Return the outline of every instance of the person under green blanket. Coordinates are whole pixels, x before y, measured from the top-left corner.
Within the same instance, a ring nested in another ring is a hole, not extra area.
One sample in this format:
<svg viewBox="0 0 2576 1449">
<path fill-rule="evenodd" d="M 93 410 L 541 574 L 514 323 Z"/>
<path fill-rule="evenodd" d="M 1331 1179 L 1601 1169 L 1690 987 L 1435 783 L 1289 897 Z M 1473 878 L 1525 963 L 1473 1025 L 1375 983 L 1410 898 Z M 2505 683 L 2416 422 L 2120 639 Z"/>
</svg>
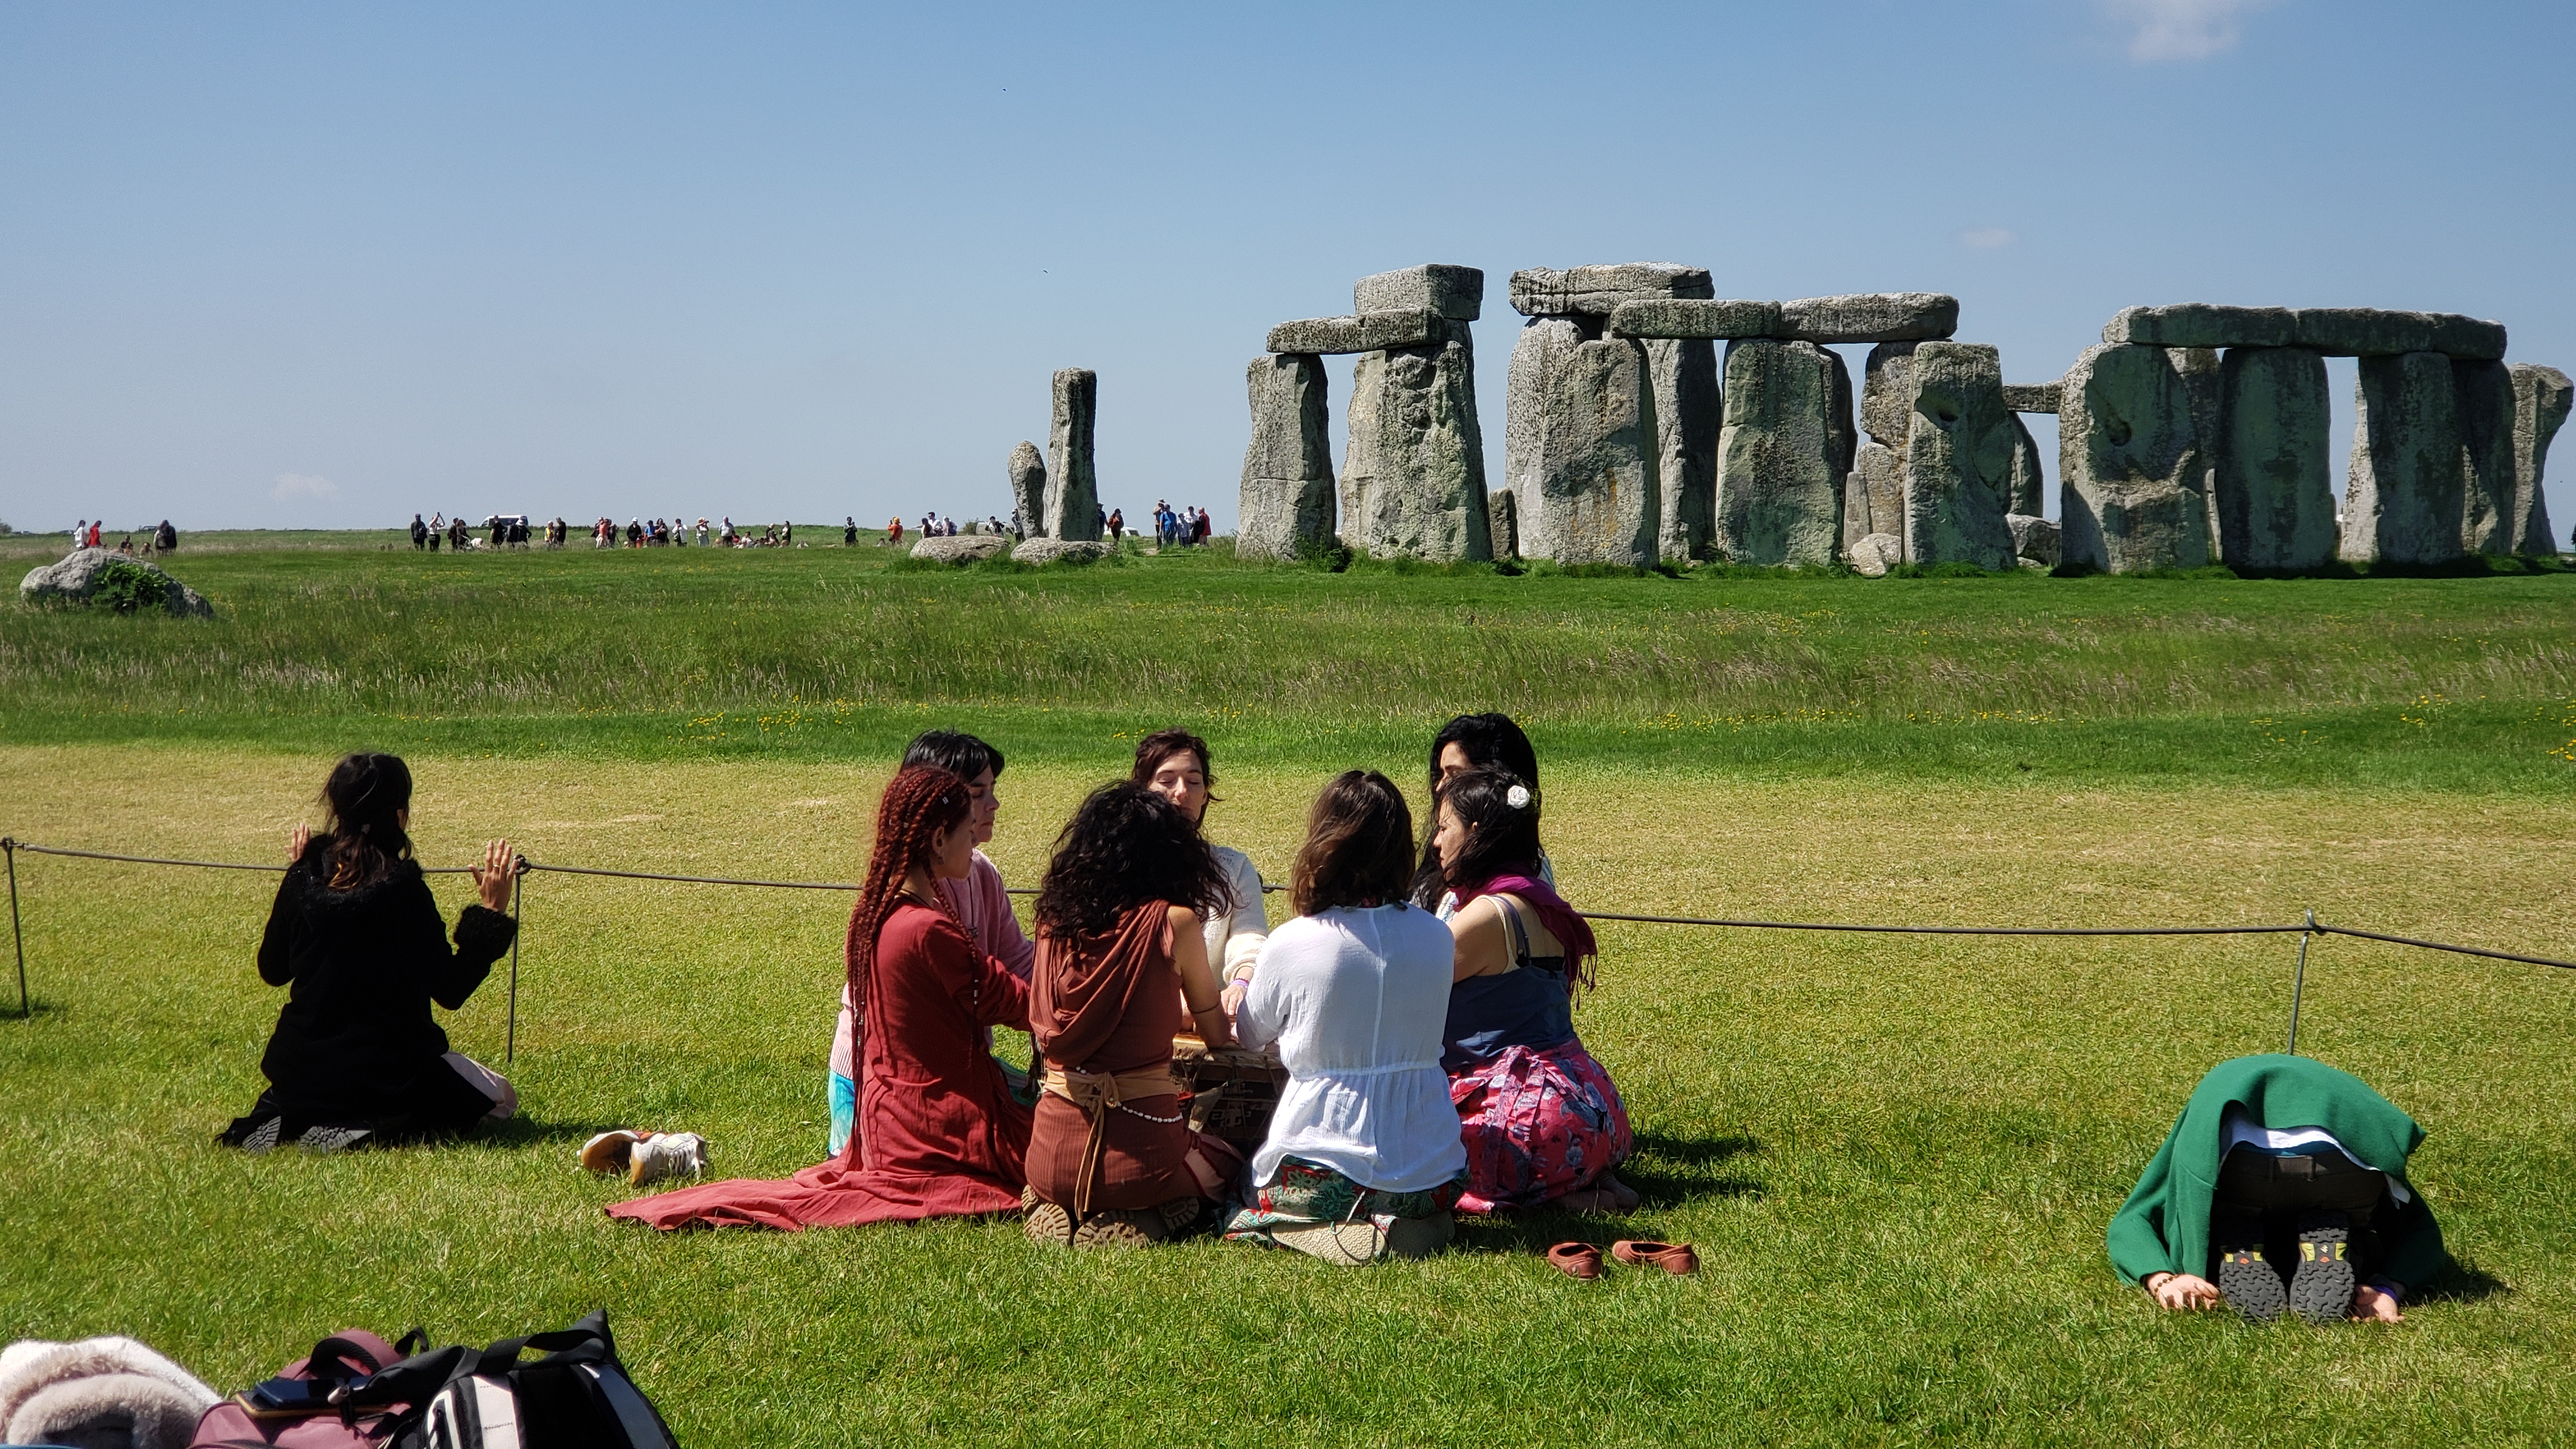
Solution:
<svg viewBox="0 0 2576 1449">
<path fill-rule="evenodd" d="M 2412 1119 L 2356 1076 L 2293 1054 L 2260 1054 L 2220 1063 L 2202 1078 L 2170 1133 L 2109 1225 L 2106 1244 L 2116 1272 L 2170 1310 L 2209 1309 L 2225 1302 L 2253 1321 L 2275 1318 L 2287 1307 L 2318 1323 L 2344 1317 L 2396 1323 L 2405 1294 L 2429 1281 L 2447 1261 L 2438 1224 L 2406 1176 L 2407 1161 L 2425 1135 Z M 2285 1282 L 2280 1264 L 2295 1265 Z"/>
</svg>

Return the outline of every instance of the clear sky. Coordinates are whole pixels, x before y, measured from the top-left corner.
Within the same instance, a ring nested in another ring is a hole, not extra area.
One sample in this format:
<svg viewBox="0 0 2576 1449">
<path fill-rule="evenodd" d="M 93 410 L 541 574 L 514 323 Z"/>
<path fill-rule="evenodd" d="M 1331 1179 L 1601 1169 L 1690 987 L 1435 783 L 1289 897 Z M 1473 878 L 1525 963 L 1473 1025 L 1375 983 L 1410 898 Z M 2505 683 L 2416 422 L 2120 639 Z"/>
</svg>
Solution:
<svg viewBox="0 0 2576 1449">
<path fill-rule="evenodd" d="M 2000 344 L 2009 380 L 2054 378 L 2121 305 L 2183 300 L 2434 308 L 2505 320 L 2513 358 L 2576 369 L 2575 5 L 2314 0 L 2000 0 L 1987 4 L 983 6 L 17 4 L 0 7 L 0 520 L 59 531 L 81 516 L 205 526 L 398 524 L 417 510 L 822 519 L 1008 512 L 1003 460 L 1018 439 L 1044 440 L 1052 369 L 1096 368 L 1103 500 L 1138 515 L 1158 497 L 1203 504 L 1229 527 L 1247 424 L 1242 371 L 1276 320 L 1348 312 L 1357 275 L 1432 260 L 1486 269 L 1478 386 L 1497 477 L 1511 269 L 1641 259 L 1708 266 L 1722 297 L 1938 289 L 1963 299 L 1961 338 Z M 2576 525 L 2576 440 L 2567 442 L 2548 491 L 2559 534 Z M 2348 429 L 2350 365 L 2335 374 Z"/>
</svg>

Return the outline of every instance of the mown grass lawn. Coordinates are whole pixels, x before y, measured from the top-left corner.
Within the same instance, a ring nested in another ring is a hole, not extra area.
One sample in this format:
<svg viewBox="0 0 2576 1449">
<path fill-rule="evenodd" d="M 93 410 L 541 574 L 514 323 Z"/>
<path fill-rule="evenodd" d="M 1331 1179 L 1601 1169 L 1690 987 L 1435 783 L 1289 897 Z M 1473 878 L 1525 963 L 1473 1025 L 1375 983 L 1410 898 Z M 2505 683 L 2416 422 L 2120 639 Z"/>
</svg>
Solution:
<svg viewBox="0 0 2576 1449">
<path fill-rule="evenodd" d="M 783 1175 L 818 1156 L 842 897 L 538 875 L 529 886 L 516 1078 L 527 1115 L 485 1143 L 334 1158 L 241 1158 L 207 1139 L 258 1090 L 257 1054 L 277 1005 L 249 964 L 273 878 L 18 857 L 36 1016 L 1 1023 L 0 1333 L 133 1333 L 235 1388 L 344 1324 L 476 1340 L 553 1325 L 605 1303 L 640 1378 L 688 1442 L 1913 1443 L 2563 1442 L 2576 1340 L 2575 974 L 2328 938 L 2312 949 L 2302 1048 L 2372 1079 L 2432 1133 L 2415 1166 L 2463 1268 L 2390 1332 L 2163 1317 L 2109 1275 L 2101 1228 L 2202 1070 L 2281 1039 L 2295 937 L 2000 941 L 1605 927 L 1604 987 L 1577 1019 L 1631 1101 L 1646 1205 L 1620 1221 L 1546 1216 L 1469 1228 L 1443 1259 L 1353 1272 L 1221 1244 L 1082 1258 L 1033 1248 L 1008 1224 L 657 1238 L 599 1214 L 617 1189 L 573 1170 L 572 1147 L 607 1125 L 681 1126 L 708 1134 L 722 1172 Z M 2564 957 L 2575 806 L 2567 578 L 2271 584 L 2100 580 L 1624 580 L 1311 574 L 1162 559 L 1075 575 L 889 573 L 879 559 L 665 555 L 428 561 L 322 551 L 183 556 L 176 567 L 229 612 L 211 628 L 0 611 L 0 833 L 65 845 L 232 860 L 274 858 L 338 748 L 389 743 L 414 753 L 423 853 L 438 864 L 501 832 L 543 861 L 796 879 L 850 878 L 891 750 L 924 723 L 984 728 L 1014 753 L 995 853 L 1014 882 L 1034 883 L 1055 824 L 1143 723 L 1202 724 L 1221 749 L 1215 834 L 1281 876 L 1313 788 L 1340 767 L 1374 764 L 1416 787 L 1429 715 L 1499 704 L 1531 716 L 1548 776 L 1550 848 L 1578 905 L 1766 917 L 2090 925 L 2325 918 Z M 1533 1252 L 1564 1236 L 1674 1236 L 1698 1243 L 1703 1274 L 1570 1284 Z M 1033 628 L 1066 656 L 1011 696 L 987 695 L 906 621 L 992 646 Z M 1659 628 L 1664 665 L 1539 672 L 1525 695 L 1481 667 L 1586 638 L 1640 662 Z M 499 1058 L 505 1001 L 498 977 L 449 1023 L 460 1049 Z M 804 693 L 885 665 L 889 640 L 911 650 L 920 687 Z M 1387 652 L 1384 676 L 1314 692 L 1351 638 Z M 444 688 L 465 697 L 437 720 L 402 716 Z M 2087 642 L 2043 669 L 2048 631 Z"/>
</svg>

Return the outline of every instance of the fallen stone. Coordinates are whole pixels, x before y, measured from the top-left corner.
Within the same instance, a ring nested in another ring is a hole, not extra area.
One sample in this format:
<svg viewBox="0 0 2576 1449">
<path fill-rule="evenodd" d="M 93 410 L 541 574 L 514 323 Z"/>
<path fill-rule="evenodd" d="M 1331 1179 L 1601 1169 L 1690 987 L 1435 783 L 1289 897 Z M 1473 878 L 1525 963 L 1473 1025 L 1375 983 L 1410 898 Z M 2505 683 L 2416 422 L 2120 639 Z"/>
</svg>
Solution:
<svg viewBox="0 0 2576 1449">
<path fill-rule="evenodd" d="M 1555 361 L 1540 424 L 1537 490 L 1530 495 L 1521 544 L 1529 555 L 1570 565 L 1599 563 L 1644 568 L 1658 561 L 1661 493 L 1654 392 L 1643 345 L 1630 339 L 1607 338 L 1576 344 Z"/>
<path fill-rule="evenodd" d="M 1042 565 L 1059 562 L 1088 563 L 1110 554 L 1112 550 L 1108 543 L 1095 540 L 1068 540 L 1052 538 L 1031 538 L 1020 542 L 1010 555 L 1014 561 L 1032 565 Z"/>
<path fill-rule="evenodd" d="M 2062 384 L 2057 382 L 2040 384 L 2005 384 L 2003 390 L 2006 406 L 2017 413 L 2055 414 L 2059 411 Z"/>
<path fill-rule="evenodd" d="M 2355 308 L 2295 309 L 2295 344 L 2330 356 L 2379 356 L 2431 350 L 2434 328 L 2433 318 L 2423 313 Z"/>
<path fill-rule="evenodd" d="M 1335 487 L 1328 433 L 1328 378 L 1320 358 L 1310 354 L 1273 354 L 1253 359 L 1246 370 L 1252 430 L 1239 485 L 1238 557 L 1294 561 L 1304 549 L 1328 545 L 1335 532 Z"/>
<path fill-rule="evenodd" d="M 1615 336 L 1639 338 L 1725 340 L 1774 336 L 1781 327 L 1781 307 L 1777 302 L 1678 298 L 1660 298 L 1619 303 L 1609 314 L 1608 331 Z"/>
<path fill-rule="evenodd" d="M 1881 577 L 1903 561 L 1901 539 L 1894 535 L 1885 533 L 1872 533 L 1861 537 L 1849 551 L 1849 562 L 1854 571 L 1866 577 Z"/>
<path fill-rule="evenodd" d="M 2513 552 L 2532 556 L 2554 555 L 2560 551 L 2546 510 L 2543 488 L 2546 458 L 2551 442 L 2568 417 L 2576 391 L 2565 373 L 2545 366 L 2514 364 L 2511 369 L 2515 398 L 2514 440 L 2516 489 L 2510 532 L 2515 540 Z"/>
<path fill-rule="evenodd" d="M 2002 405 L 1999 351 L 1993 346 L 1932 341 L 1920 344 L 1911 361 L 1915 395 L 1903 468 L 1905 507 L 1904 553 L 1909 561 L 1920 564 L 1963 562 L 1998 571 L 2014 567 L 2013 537 L 2005 526 L 2016 417 Z"/>
<path fill-rule="evenodd" d="M 2452 369 L 2463 473 L 2460 530 L 2463 553 L 2501 555 L 2510 554 L 2519 540 L 2511 529 L 2516 503 L 2516 396 L 2510 371 L 2503 362 L 2453 359 Z"/>
<path fill-rule="evenodd" d="M 1053 406 L 1042 513 L 1046 538 L 1089 542 L 1099 537 L 1099 519 L 1093 445 L 1096 415 L 1096 374 L 1088 369 L 1064 369 L 1053 373 Z"/>
<path fill-rule="evenodd" d="M 2205 566 L 2211 561 L 2205 463 L 2192 420 L 2189 395 L 2169 353 L 2161 347 L 2104 344 L 2086 350 L 2065 376 L 2059 416 L 2062 553 L 2066 564 L 2088 565 L 2116 573 Z"/>
<path fill-rule="evenodd" d="M 1582 327 L 1575 321 L 1564 317 L 1533 317 L 1520 328 L 1507 370 L 1503 485 L 1518 501 L 1538 498 L 1543 464 L 1542 429 L 1550 393 L 1563 358 L 1584 340 Z"/>
<path fill-rule="evenodd" d="M 210 618 L 213 614 L 211 603 L 152 562 L 134 558 L 103 548 L 78 548 L 58 562 L 33 569 L 21 579 L 20 590 L 22 601 L 31 604 L 88 604 L 97 588 L 99 571 L 115 562 L 129 563 L 159 577 L 167 587 L 166 610 L 178 617 Z"/>
<path fill-rule="evenodd" d="M 1344 540 L 1378 557 L 1413 557 L 1436 561 L 1485 561 L 1491 558 L 1483 446 L 1475 402 L 1472 350 L 1465 342 L 1363 353 L 1354 367 L 1348 448 L 1341 477 Z"/>
<path fill-rule="evenodd" d="M 1464 340 L 1465 326 L 1424 308 L 1363 313 L 1358 316 L 1296 320 L 1279 324 L 1270 329 L 1264 346 L 1275 354 L 1339 355 Z"/>
<path fill-rule="evenodd" d="M 2479 361 L 2501 361 L 2507 352 L 2507 332 L 2502 323 L 2454 314 L 2431 314 L 2432 326 L 2431 350 L 2442 352 L 2456 360 Z"/>
<path fill-rule="evenodd" d="M 2058 524 L 2041 516 L 2016 512 L 2006 515 L 2005 521 L 2012 543 L 2014 557 L 2020 565 L 2045 571 L 2055 569 L 2062 562 L 2062 535 Z"/>
<path fill-rule="evenodd" d="M 1538 268 L 1515 271 L 1510 278 L 1509 293 L 1514 309 L 1527 316 L 1610 316 L 1620 303 L 1670 298 L 1705 299 L 1715 296 L 1708 270 L 1659 262 L 1579 266 L 1562 270 Z"/>
<path fill-rule="evenodd" d="M 1910 361 L 1918 344 L 1908 341 L 1882 343 L 1872 348 L 1865 361 L 1860 406 L 1860 420 L 1863 431 L 1889 449 L 1902 453 L 1910 427 L 1913 387 Z"/>
<path fill-rule="evenodd" d="M 2356 438 L 2350 458 L 2340 540 L 2340 557 L 2353 562 L 2440 563 L 2461 556 L 2464 474 L 2452 360 L 2436 351 L 2418 351 L 2392 356 L 2363 356 L 2358 369 Z"/>
<path fill-rule="evenodd" d="M 1844 470 L 1836 469 L 1837 439 L 1828 421 L 1833 385 L 1830 357 L 1811 343 L 1744 338 L 1729 344 L 1725 358 L 1717 510 L 1718 549 L 1731 562 L 1762 565 L 1829 565 L 1839 551 Z"/>
<path fill-rule="evenodd" d="M 1045 501 L 1047 472 L 1043 458 L 1034 444 L 1025 440 L 1017 444 L 1010 455 L 1007 467 L 1011 495 L 1017 516 L 1028 536 L 1042 536 L 1045 525 Z"/>
<path fill-rule="evenodd" d="M 936 536 L 920 538 L 910 551 L 911 557 L 960 565 L 1000 556 L 1008 545 L 1004 536 L 985 534 L 961 534 L 952 536 Z"/>
<path fill-rule="evenodd" d="M 1660 339 L 1642 342 L 1652 383 L 1660 486 L 1660 557 L 1674 561 L 1704 560 L 1710 556 L 1715 537 L 1716 449 L 1723 417 L 1717 355 L 1711 341 L 1691 339 Z"/>
<path fill-rule="evenodd" d="M 1854 486 L 1846 489 L 1847 500 L 1857 493 L 1864 510 L 1858 527 L 1846 522 L 1845 535 L 1854 540 L 1872 533 L 1884 534 L 1901 540 L 1905 515 L 1901 453 L 1875 440 L 1859 445 L 1850 477 Z"/>
<path fill-rule="evenodd" d="M 2330 474 L 2330 399 L 2323 355 L 2303 348 L 2236 348 L 2222 355 L 2218 421 L 2212 435 L 2212 490 L 2220 556 L 2233 567 L 2260 570 L 2312 570 L 2333 560 L 2337 542 Z"/>
<path fill-rule="evenodd" d="M 2007 509 L 2010 513 L 2037 516 L 2044 506 L 2045 484 L 2042 455 L 2035 439 L 2016 411 L 2006 403 L 2013 436 L 2013 453 L 2007 479 Z"/>
<path fill-rule="evenodd" d="M 2129 307 L 2118 314 L 2101 330 L 2104 343 L 2193 348 L 2270 347 L 2293 345 L 2297 336 L 2296 316 L 2288 308 L 2227 306 L 2201 303 L 2186 303 L 2163 306 Z"/>
<path fill-rule="evenodd" d="M 1935 340 L 1948 338 L 1956 332 L 1959 304 L 1955 297 L 1931 293 L 1875 293 L 1799 299 L 1781 304 L 1781 336 L 1818 343 L 1849 343 Z"/>
<path fill-rule="evenodd" d="M 1493 556 L 1497 560 L 1519 558 L 1519 549 L 1515 492 L 1510 486 L 1492 490 L 1488 497 L 1489 535 Z"/>
<path fill-rule="evenodd" d="M 1479 268 L 1444 264 L 1428 264 L 1362 277 L 1354 286 L 1354 311 L 1361 313 L 1423 309 L 1448 319 L 1471 323 L 1480 317 L 1485 275 Z"/>
</svg>

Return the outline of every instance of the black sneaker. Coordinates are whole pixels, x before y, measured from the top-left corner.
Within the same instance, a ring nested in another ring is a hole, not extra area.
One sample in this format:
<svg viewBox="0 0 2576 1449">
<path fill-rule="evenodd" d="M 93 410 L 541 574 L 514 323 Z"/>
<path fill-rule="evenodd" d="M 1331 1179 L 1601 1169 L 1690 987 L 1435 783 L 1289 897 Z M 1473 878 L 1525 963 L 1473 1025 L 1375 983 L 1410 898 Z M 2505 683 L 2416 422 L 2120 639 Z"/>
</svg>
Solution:
<svg viewBox="0 0 2576 1449">
<path fill-rule="evenodd" d="M 2350 1258 L 2348 1217 L 2343 1212 L 2318 1210 L 2303 1213 L 2299 1220 L 2299 1260 L 2289 1286 L 2289 1302 L 2294 1312 L 2313 1323 L 2336 1323 L 2350 1314 L 2357 1278 Z"/>
<path fill-rule="evenodd" d="M 2265 1256 L 2260 1219 L 2250 1218 L 2218 1224 L 2219 1261 L 2218 1286 L 2225 1301 L 2248 1321 L 2260 1323 L 2277 1318 L 2287 1305 L 2283 1277 Z"/>
</svg>

